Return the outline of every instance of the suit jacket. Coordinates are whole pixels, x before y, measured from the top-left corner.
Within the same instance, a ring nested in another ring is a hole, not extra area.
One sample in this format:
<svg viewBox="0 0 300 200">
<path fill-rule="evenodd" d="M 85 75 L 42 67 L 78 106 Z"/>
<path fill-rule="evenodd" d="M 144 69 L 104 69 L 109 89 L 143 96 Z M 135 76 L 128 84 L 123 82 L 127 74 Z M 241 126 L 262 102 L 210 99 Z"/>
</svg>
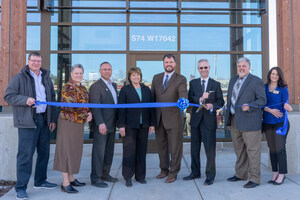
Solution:
<svg viewBox="0 0 300 200">
<path fill-rule="evenodd" d="M 107 128 L 107 132 L 114 132 L 116 127 L 117 115 L 117 109 L 111 108 L 104 108 L 106 109 L 100 108 L 91 108 L 91 109 L 93 116 L 92 125 L 98 127 L 100 124 L 105 123 Z M 106 84 L 102 79 L 99 79 L 98 81 L 91 85 L 89 93 L 89 102 L 91 103 L 110 104 L 114 104 L 114 100 L 112 94 Z M 115 83 L 113 83 L 113 87 L 117 93 L 117 87 Z"/>
<path fill-rule="evenodd" d="M 261 129 L 262 121 L 262 111 L 261 107 L 267 103 L 264 85 L 263 80 L 251 74 L 250 73 L 247 77 L 240 90 L 235 104 L 237 107 L 235 109 L 234 119 L 236 123 L 236 128 L 240 131 L 256 131 Z M 227 108 L 226 112 L 225 123 L 227 126 L 231 126 L 231 114 L 230 110 L 232 93 L 234 85 L 238 78 L 237 75 L 230 80 L 228 89 Z M 244 104 L 249 104 L 251 108 L 247 111 L 245 113 L 240 106 Z"/>
<path fill-rule="evenodd" d="M 188 97 L 187 92 L 187 88 L 186 79 L 185 77 L 174 72 L 174 73 L 171 77 L 167 83 L 165 87 L 165 90 L 163 90 L 163 81 L 164 73 L 162 73 L 158 74 L 153 77 L 151 89 L 153 100 L 156 102 L 176 102 L 182 97 L 186 98 Z M 160 118 L 161 119 L 166 129 L 169 129 L 178 127 L 178 125 L 183 125 L 183 117 L 178 107 L 167 107 L 163 108 L 156 108 L 157 125 L 159 125 Z"/>
<path fill-rule="evenodd" d="M 150 126 L 155 126 L 156 124 L 155 108 L 122 108 L 118 110 L 118 127 L 140 128 L 140 117 L 142 113 L 142 126 L 143 128 L 147 128 Z M 141 88 L 142 98 L 142 102 L 140 99 L 136 90 L 132 84 L 131 84 L 124 86 L 121 90 L 119 96 L 119 101 L 117 101 L 121 104 L 132 103 L 141 103 L 152 102 L 151 90 L 146 86 L 144 84 L 140 84 Z"/>
<path fill-rule="evenodd" d="M 202 118 L 203 118 L 206 125 L 209 129 L 216 129 L 217 127 L 216 110 L 222 107 L 224 104 L 223 96 L 220 83 L 210 78 L 209 77 L 207 85 L 206 92 L 213 91 L 209 96 L 209 98 L 205 100 L 207 104 L 208 103 L 211 103 L 213 106 L 213 114 L 210 113 L 210 110 L 205 110 L 207 109 L 203 108 L 197 113 L 196 114 L 197 107 L 192 107 L 192 112 L 190 124 L 194 127 L 198 127 Z M 190 87 L 188 95 L 190 103 L 192 103 L 199 104 L 199 100 L 202 95 L 203 95 L 204 91 L 202 91 L 201 83 L 201 79 L 199 78 L 191 81 L 190 82 Z"/>
</svg>

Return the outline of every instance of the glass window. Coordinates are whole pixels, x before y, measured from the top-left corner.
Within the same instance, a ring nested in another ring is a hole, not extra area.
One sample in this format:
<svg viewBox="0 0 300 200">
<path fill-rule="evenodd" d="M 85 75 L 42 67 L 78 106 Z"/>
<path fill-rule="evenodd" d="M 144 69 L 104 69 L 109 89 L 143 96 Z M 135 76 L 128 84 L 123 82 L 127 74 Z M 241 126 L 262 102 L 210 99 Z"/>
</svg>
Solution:
<svg viewBox="0 0 300 200">
<path fill-rule="evenodd" d="M 244 51 L 260 51 L 262 50 L 261 43 L 261 28 L 243 28 L 243 36 L 241 38 L 243 39 Z"/>
<path fill-rule="evenodd" d="M 130 1 L 130 7 L 147 8 L 177 8 L 177 0 L 176 0 L 172 2 L 168 2 L 164 1 L 166 2 L 160 1 L 162 2 L 154 1 L 141 1 L 137 2 L 133 1 Z"/>
<path fill-rule="evenodd" d="M 36 7 L 37 7 L 37 1 L 39 0 L 27 0 L 27 6 L 33 7 L 31 6 Z"/>
<path fill-rule="evenodd" d="M 118 14 L 102 13 L 98 13 L 98 11 L 72 11 L 72 22 L 87 22 L 106 23 L 126 23 L 126 14 Z"/>
<path fill-rule="evenodd" d="M 140 60 L 136 61 L 136 66 L 140 68 L 142 72 L 143 78 L 143 80 L 144 84 L 150 87 L 151 87 L 152 80 L 154 75 L 158 73 L 163 71 L 163 61 L 149 61 Z"/>
<path fill-rule="evenodd" d="M 77 7 L 126 7 L 126 2 L 125 0 L 121 1 L 110 1 L 92 0 L 73 0 L 72 2 L 72 6 Z M 54 0 L 54 5 L 58 5 L 58 1 L 60 0 Z"/>
<path fill-rule="evenodd" d="M 72 50 L 126 50 L 126 27 L 120 26 L 72 26 L 72 40 Z"/>
<path fill-rule="evenodd" d="M 40 26 L 29 26 L 28 24 L 27 28 L 27 32 L 26 47 L 27 50 L 38 50 L 36 51 L 40 50 Z"/>
<path fill-rule="evenodd" d="M 27 12 L 27 22 L 41 22 L 41 14 L 39 13 Z"/>
<path fill-rule="evenodd" d="M 83 84 L 89 88 L 91 84 L 92 84 L 100 78 L 99 69 L 101 63 L 105 61 L 111 63 L 113 71 L 112 70 L 112 75 L 111 79 L 117 84 L 119 90 L 123 85 L 124 81 L 126 78 L 126 54 L 69 54 L 71 63 L 65 62 L 69 69 L 72 65 L 77 64 L 82 64 L 84 68 L 84 73 Z M 58 62 L 58 57 L 61 54 L 51 54 L 50 63 L 51 78 L 55 84 L 54 85 L 57 90 L 58 86 L 58 70 L 62 70 L 60 65 L 65 65 Z M 64 77 L 67 72 L 65 72 L 62 78 L 64 83 L 69 80 L 69 77 Z"/>
<path fill-rule="evenodd" d="M 230 31 L 229 27 L 182 27 L 181 30 L 181 50 L 184 51 L 229 51 L 230 49 L 230 43 L 229 39 Z"/>
<path fill-rule="evenodd" d="M 206 1 L 198 2 L 191 2 L 185 1 L 187 2 L 182 2 L 182 8 L 191 8 L 189 9 L 198 8 L 229 8 L 229 2 L 204 2 Z"/>
<path fill-rule="evenodd" d="M 259 77 L 262 78 L 262 55 L 260 54 L 245 54 L 244 56 L 248 58 L 250 60 L 251 64 L 250 73 Z"/>
<path fill-rule="evenodd" d="M 133 26 L 131 27 L 130 28 L 130 50 L 154 51 L 176 51 L 177 49 L 177 27 L 158 27 L 148 26 L 150 27 L 144 26 Z"/>
<path fill-rule="evenodd" d="M 130 23 L 177 23 L 177 15 L 175 14 L 130 14 Z"/>
</svg>

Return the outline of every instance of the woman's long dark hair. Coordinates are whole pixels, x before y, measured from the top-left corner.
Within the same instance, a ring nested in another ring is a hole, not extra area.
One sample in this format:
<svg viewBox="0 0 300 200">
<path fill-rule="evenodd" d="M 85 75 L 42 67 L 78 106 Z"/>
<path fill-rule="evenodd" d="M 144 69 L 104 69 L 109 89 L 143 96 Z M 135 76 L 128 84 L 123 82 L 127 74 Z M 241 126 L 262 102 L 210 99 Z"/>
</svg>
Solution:
<svg viewBox="0 0 300 200">
<path fill-rule="evenodd" d="M 270 77 L 273 70 L 276 70 L 279 78 L 278 81 L 277 85 L 280 87 L 287 87 L 287 83 L 285 82 L 284 77 L 282 71 L 279 67 L 274 67 L 270 69 L 268 73 L 267 78 L 268 84 L 272 83 L 271 82 L 271 81 Z"/>
</svg>

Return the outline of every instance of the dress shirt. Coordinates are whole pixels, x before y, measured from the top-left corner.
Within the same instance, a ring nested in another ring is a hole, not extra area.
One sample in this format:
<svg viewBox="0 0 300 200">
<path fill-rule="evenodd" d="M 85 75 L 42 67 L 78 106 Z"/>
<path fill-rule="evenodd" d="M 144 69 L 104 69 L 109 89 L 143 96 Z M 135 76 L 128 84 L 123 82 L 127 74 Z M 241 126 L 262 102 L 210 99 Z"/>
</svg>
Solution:
<svg viewBox="0 0 300 200">
<path fill-rule="evenodd" d="M 166 75 L 168 75 L 168 81 L 170 81 L 171 77 L 174 73 L 176 71 L 171 72 L 173 73 L 167 74 L 166 72 L 165 71 L 163 80 L 162 84 L 162 86 L 165 81 L 166 77 Z"/>
<path fill-rule="evenodd" d="M 113 86 L 112 83 L 114 83 L 110 80 L 109 82 L 104 79 L 101 77 L 101 78 L 107 86 L 112 94 L 115 104 L 117 104 L 117 95 L 116 91 Z"/>
<path fill-rule="evenodd" d="M 30 70 L 30 74 L 34 79 L 35 87 L 36 99 L 37 101 L 41 101 L 46 102 L 46 97 L 45 88 L 42 82 L 42 72 L 40 69 L 38 77 L 34 72 Z M 36 107 L 36 113 L 44 113 L 46 110 L 47 105 L 40 105 Z"/>
</svg>

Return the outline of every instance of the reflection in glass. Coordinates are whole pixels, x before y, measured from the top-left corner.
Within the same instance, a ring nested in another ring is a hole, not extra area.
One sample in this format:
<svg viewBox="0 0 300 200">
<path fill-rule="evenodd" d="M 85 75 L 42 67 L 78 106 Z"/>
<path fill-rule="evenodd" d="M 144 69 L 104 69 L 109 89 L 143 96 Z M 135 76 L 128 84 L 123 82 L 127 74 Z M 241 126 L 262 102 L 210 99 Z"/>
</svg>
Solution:
<svg viewBox="0 0 300 200">
<path fill-rule="evenodd" d="M 229 27 L 182 27 L 181 30 L 181 50 L 184 51 L 229 51 L 230 49 L 229 44 L 230 46 L 229 35 Z"/>
<path fill-rule="evenodd" d="M 130 23 L 177 23 L 177 15 L 175 14 L 130 14 Z"/>
<path fill-rule="evenodd" d="M 37 4 L 37 0 L 27 0 L 27 6 L 35 6 L 36 8 Z"/>
<path fill-rule="evenodd" d="M 101 13 L 97 13 L 97 11 L 74 11 L 73 9 L 72 14 L 72 22 L 87 22 L 106 23 L 126 23 L 126 14 L 117 14 Z"/>
<path fill-rule="evenodd" d="M 248 58 L 250 60 L 251 64 L 251 66 L 250 73 L 259 77 L 262 78 L 262 55 L 260 54 L 245 54 L 244 56 Z"/>
<path fill-rule="evenodd" d="M 145 8 L 177 8 L 177 1 L 170 2 L 166 2 L 160 1 L 162 2 L 156 1 L 139 1 L 141 2 L 130 1 L 130 7 Z"/>
<path fill-rule="evenodd" d="M 142 26 L 131 26 L 130 29 L 130 50 L 136 50 L 153 51 L 157 50 L 158 51 L 176 51 L 177 49 L 177 27 L 156 27 L 150 26 L 152 27 Z"/>
<path fill-rule="evenodd" d="M 41 14 L 39 13 L 33 13 L 27 12 L 27 22 L 41 22 Z"/>
<path fill-rule="evenodd" d="M 27 32 L 26 47 L 27 50 L 40 50 L 40 26 L 29 26 L 28 24 L 27 28 Z"/>
<path fill-rule="evenodd" d="M 126 50 L 126 27 L 124 26 L 72 26 L 72 50 Z"/>
<path fill-rule="evenodd" d="M 136 67 L 139 67 L 141 69 L 143 76 L 143 80 L 144 84 L 150 87 L 151 87 L 152 80 L 154 75 L 156 74 L 164 71 L 163 66 L 163 61 L 136 61 Z"/>
</svg>

